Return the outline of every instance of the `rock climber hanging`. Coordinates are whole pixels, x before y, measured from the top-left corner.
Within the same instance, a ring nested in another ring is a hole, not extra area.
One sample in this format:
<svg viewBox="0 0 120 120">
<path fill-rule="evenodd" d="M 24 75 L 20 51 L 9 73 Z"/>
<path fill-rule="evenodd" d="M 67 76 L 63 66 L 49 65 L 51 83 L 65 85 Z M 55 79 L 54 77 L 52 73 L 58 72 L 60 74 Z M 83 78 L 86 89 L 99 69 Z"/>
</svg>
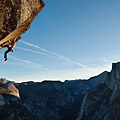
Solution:
<svg viewBox="0 0 120 120">
<path fill-rule="evenodd" d="M 16 42 L 20 39 L 22 38 L 19 36 L 15 38 L 14 37 L 13 41 L 11 41 L 10 40 L 9 45 L 5 45 L 3 46 L 4 48 L 7 47 L 8 48 L 4 53 L 4 58 L 6 62 L 7 58 L 8 60 L 7 55 L 9 52 L 13 52 L 14 46 L 15 48 Z"/>
</svg>

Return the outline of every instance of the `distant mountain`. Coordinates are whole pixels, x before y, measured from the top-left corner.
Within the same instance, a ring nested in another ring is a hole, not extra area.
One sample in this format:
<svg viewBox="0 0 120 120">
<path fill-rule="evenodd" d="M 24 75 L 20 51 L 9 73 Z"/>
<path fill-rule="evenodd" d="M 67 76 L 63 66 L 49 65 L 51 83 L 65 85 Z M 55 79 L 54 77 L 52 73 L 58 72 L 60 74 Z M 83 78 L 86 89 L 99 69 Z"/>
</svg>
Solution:
<svg viewBox="0 0 120 120">
<path fill-rule="evenodd" d="M 9 81 L 4 78 L 5 79 L 0 79 L 0 120 L 120 120 L 120 62 L 116 63 L 113 63 L 111 72 L 106 71 L 97 76 L 91 78 L 87 80 L 73 80 L 71 81 L 67 80 L 64 82 L 56 81 L 52 81 L 34 82 L 32 81 L 20 83 L 16 83 L 12 81 Z"/>
</svg>

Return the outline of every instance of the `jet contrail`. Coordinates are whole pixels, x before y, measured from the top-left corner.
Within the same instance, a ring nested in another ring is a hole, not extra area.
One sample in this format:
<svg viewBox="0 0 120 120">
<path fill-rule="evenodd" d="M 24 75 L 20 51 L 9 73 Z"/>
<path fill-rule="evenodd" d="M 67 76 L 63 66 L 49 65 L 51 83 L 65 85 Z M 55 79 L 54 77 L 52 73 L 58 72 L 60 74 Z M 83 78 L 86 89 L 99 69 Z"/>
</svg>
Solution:
<svg viewBox="0 0 120 120">
<path fill-rule="evenodd" d="M 30 64 L 37 67 L 42 67 L 42 65 L 40 64 L 35 63 L 30 61 L 21 59 L 13 56 L 9 55 L 9 57 L 15 60 L 19 61 L 23 63 Z"/>
<path fill-rule="evenodd" d="M 52 54 L 58 56 L 58 54 L 47 50 L 38 46 L 28 42 L 21 40 L 20 41 L 27 45 L 41 50 Z M 60 57 L 60 56 L 59 55 L 59 57 Z"/>
<path fill-rule="evenodd" d="M 65 60 L 77 65 L 81 67 L 82 67 L 86 68 L 87 66 L 83 64 L 81 64 L 71 60 L 70 59 L 60 55 L 54 52 L 52 52 L 43 48 L 40 47 L 31 43 L 21 40 L 20 39 L 21 42 L 27 45 L 41 50 L 54 55 L 57 56 L 57 57 L 63 59 L 61 60 Z"/>
<path fill-rule="evenodd" d="M 19 47 L 15 47 L 22 50 L 31 52 L 44 55 L 49 57 L 53 57 L 51 58 L 62 60 L 61 58 L 55 57 L 48 54 L 36 51 L 30 49 Z"/>
</svg>

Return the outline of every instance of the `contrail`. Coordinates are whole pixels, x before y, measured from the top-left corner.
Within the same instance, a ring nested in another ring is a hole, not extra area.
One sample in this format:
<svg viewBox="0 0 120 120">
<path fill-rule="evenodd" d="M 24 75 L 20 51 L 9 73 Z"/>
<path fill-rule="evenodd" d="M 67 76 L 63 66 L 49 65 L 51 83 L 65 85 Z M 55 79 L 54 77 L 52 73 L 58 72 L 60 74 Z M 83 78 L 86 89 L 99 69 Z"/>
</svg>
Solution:
<svg viewBox="0 0 120 120">
<path fill-rule="evenodd" d="M 62 60 L 61 58 L 55 57 L 48 54 L 36 51 L 29 49 L 20 47 L 16 47 L 16 48 L 26 51 L 32 52 L 38 54 L 44 55 L 49 57 L 53 57 L 51 58 Z"/>
<path fill-rule="evenodd" d="M 60 55 L 54 52 L 52 52 L 43 48 L 40 47 L 31 43 L 21 40 L 20 39 L 21 42 L 27 45 L 41 50 L 54 55 L 57 56 L 57 57 L 63 59 L 61 60 L 65 60 L 77 65 L 81 67 L 82 67 L 86 68 L 87 66 L 83 64 L 81 64 L 71 60 L 70 59 Z"/>
<path fill-rule="evenodd" d="M 52 52 L 40 47 L 31 43 L 21 40 L 20 41 L 27 45 L 41 50 L 52 54 L 60 57 L 57 53 Z"/>
<path fill-rule="evenodd" d="M 35 63 L 30 61 L 21 59 L 13 56 L 9 55 L 9 57 L 15 60 L 19 61 L 23 63 L 29 64 L 37 67 L 42 67 L 42 65 L 40 64 Z"/>
</svg>

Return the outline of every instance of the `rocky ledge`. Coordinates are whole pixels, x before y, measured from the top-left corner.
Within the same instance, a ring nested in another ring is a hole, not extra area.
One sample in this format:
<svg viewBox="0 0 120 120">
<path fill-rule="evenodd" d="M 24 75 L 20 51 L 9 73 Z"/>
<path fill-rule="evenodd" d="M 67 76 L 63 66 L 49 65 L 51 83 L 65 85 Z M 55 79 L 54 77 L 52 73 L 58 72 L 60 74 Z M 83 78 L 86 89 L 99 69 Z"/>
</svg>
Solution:
<svg viewBox="0 0 120 120">
<path fill-rule="evenodd" d="M 15 88 L 14 82 L 9 81 L 4 78 L 1 78 L 0 81 L 0 106 L 4 106 L 6 103 L 7 102 L 7 104 L 10 99 L 8 101 L 6 101 L 4 96 L 6 95 L 10 97 L 12 101 L 13 100 L 14 102 L 13 98 L 18 99 L 16 98 L 20 98 L 19 91 L 16 87 Z"/>
<path fill-rule="evenodd" d="M 6 94 L 15 96 L 19 98 L 20 98 L 19 91 L 16 87 L 15 88 L 14 82 L 9 81 L 4 78 L 1 78 L 0 81 L 0 94 Z"/>
<path fill-rule="evenodd" d="M 0 47 L 1 49 L 3 45 L 9 45 L 11 41 L 15 38 L 20 36 L 22 34 L 31 27 L 30 26 L 30 25 L 39 12 L 40 12 L 45 5 L 43 1 L 41 0 L 0 0 Z"/>
</svg>

